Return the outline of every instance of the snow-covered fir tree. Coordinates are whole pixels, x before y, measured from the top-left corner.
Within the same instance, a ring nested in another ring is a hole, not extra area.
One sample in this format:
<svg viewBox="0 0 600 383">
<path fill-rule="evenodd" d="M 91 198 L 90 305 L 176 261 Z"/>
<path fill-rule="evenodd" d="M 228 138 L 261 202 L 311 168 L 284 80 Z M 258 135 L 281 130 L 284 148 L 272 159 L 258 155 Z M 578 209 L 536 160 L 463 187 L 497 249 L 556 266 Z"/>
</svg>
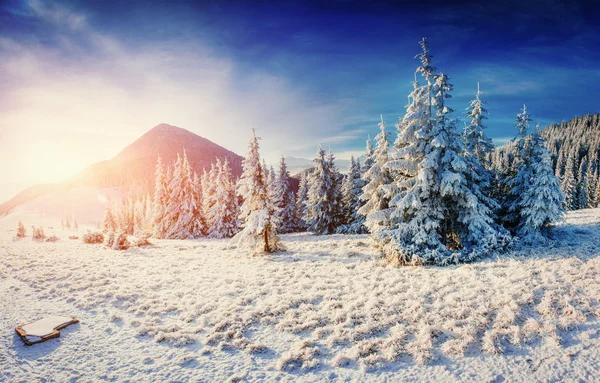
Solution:
<svg viewBox="0 0 600 383">
<path fill-rule="evenodd" d="M 118 230 L 128 235 L 133 235 L 135 223 L 134 222 L 134 206 L 133 202 L 131 198 L 124 198 L 119 206 L 115 207 L 115 218 L 116 216 Z"/>
<path fill-rule="evenodd" d="M 309 186 L 308 181 L 309 175 L 306 171 L 301 174 L 299 183 L 299 187 L 296 199 L 296 216 L 298 220 L 298 230 L 306 230 L 307 226 L 304 218 L 306 215 L 306 203 L 308 196 Z"/>
<path fill-rule="evenodd" d="M 314 165 L 314 169 L 308 177 L 309 190 L 307 198 L 305 202 L 306 208 L 304 219 L 307 225 L 308 229 L 316 234 L 333 234 L 341 221 L 341 194 L 337 189 L 339 185 L 338 174 L 333 165 L 333 155 L 327 155 L 319 144 L 316 158 L 313 161 Z"/>
<path fill-rule="evenodd" d="M 201 182 L 202 188 L 202 210 L 203 210 L 206 222 L 209 222 L 211 218 L 210 213 L 211 215 L 212 207 L 215 202 L 215 198 L 216 188 L 215 181 L 217 177 L 218 169 L 216 162 L 212 162 L 210 168 L 208 172 L 204 171 Z"/>
<path fill-rule="evenodd" d="M 593 207 L 598 206 L 598 202 L 591 199 L 594 193 L 590 193 L 590 188 L 594 189 L 591 185 L 598 185 L 600 174 L 594 170 L 590 172 L 586 171 L 590 166 L 596 169 L 596 164 L 600 159 L 600 113 L 573 118 L 572 120 L 550 125 L 543 129 L 541 134 L 544 139 L 546 147 L 550 152 L 554 174 L 560 178 L 563 189 L 566 195 L 566 201 L 565 206 L 570 210 L 588 207 L 581 205 L 580 201 L 585 194 L 582 189 L 582 184 L 587 185 L 587 191 L 588 206 Z M 508 172 L 515 151 L 511 143 L 497 149 L 491 157 L 493 162 L 493 167 L 501 172 Z M 570 173 L 567 174 L 567 163 L 570 156 L 572 161 Z M 575 192 L 574 204 L 570 195 L 573 184 Z M 582 162 L 587 164 L 585 173 L 581 174 Z M 570 181 L 565 182 L 566 178 Z"/>
<path fill-rule="evenodd" d="M 488 166 L 488 161 L 487 156 L 494 151 L 494 146 L 491 139 L 487 137 L 484 132 L 485 128 L 484 121 L 487 117 L 488 111 L 485 107 L 486 102 L 481 99 L 481 92 L 478 82 L 477 87 L 477 92 L 474 100 L 471 101 L 469 106 L 467 109 L 467 116 L 470 120 L 470 124 L 466 125 L 464 135 L 466 150 L 476 156 L 479 162 L 486 167 Z"/>
<path fill-rule="evenodd" d="M 146 219 L 145 214 L 145 204 L 143 199 L 138 199 L 134 205 L 134 235 L 138 236 L 142 236 L 145 231 L 145 223 Z"/>
<path fill-rule="evenodd" d="M 155 180 L 154 197 L 152 207 L 152 216 L 153 236 L 159 239 L 166 238 L 168 226 L 165 219 L 166 215 L 166 207 L 168 206 L 169 202 L 168 179 L 160 156 L 158 155 L 155 173 Z"/>
<path fill-rule="evenodd" d="M 196 206 L 195 194 L 193 190 L 191 169 L 185 152 L 184 150 L 183 157 L 178 154 L 177 160 L 173 172 L 173 177 L 169 186 L 170 190 L 169 201 L 166 211 L 165 220 L 168 224 L 167 233 L 167 238 L 174 239 L 184 239 L 193 238 L 192 230 L 194 223 L 194 213 Z"/>
<path fill-rule="evenodd" d="M 375 151 L 372 145 L 372 141 L 369 135 L 366 141 L 366 151 L 365 158 L 362 165 L 361 170 L 361 174 L 363 174 L 367 172 L 372 166 L 374 162 L 374 151 Z"/>
<path fill-rule="evenodd" d="M 19 238 L 23 238 L 26 237 L 26 230 L 21 220 L 18 221 L 17 231 L 17 235 L 15 235 Z"/>
<path fill-rule="evenodd" d="M 514 145 L 514 152 L 512 161 L 509 167 L 501 174 L 500 187 L 503 188 L 503 193 L 505 197 L 501 202 L 503 205 L 503 215 L 502 219 L 506 227 L 512 230 L 519 224 L 521 218 L 520 211 L 520 201 L 527 184 L 528 171 L 531 167 L 531 138 L 528 134 L 529 125 L 531 121 L 531 117 L 527 112 L 525 104 L 522 110 L 516 117 L 515 129 L 517 130 L 517 135 L 512 141 Z"/>
<path fill-rule="evenodd" d="M 117 230 L 117 223 L 116 218 L 114 215 L 114 210 L 111 204 L 107 203 L 105 207 L 105 210 L 103 224 L 103 232 L 106 233 L 113 232 Z"/>
<path fill-rule="evenodd" d="M 386 126 L 382 116 L 379 125 L 380 131 L 375 137 L 375 149 L 372 156 L 372 165 L 362 176 L 364 183 L 363 192 L 359 198 L 365 203 L 358 209 L 358 214 L 366 217 L 364 224 L 371 232 L 378 230 L 378 226 L 384 225 L 388 222 L 388 218 L 385 214 L 388 208 L 390 197 L 389 190 L 385 188 L 392 183 L 392 178 L 389 170 L 386 166 L 390 159 L 389 152 L 389 138 L 390 134 L 386 131 Z"/>
<path fill-rule="evenodd" d="M 192 232 L 192 236 L 196 238 L 204 235 L 207 231 L 205 216 L 203 208 L 203 204 L 202 189 L 201 181 L 199 177 L 195 171 L 192 181 L 193 192 L 195 203 L 193 211 Z"/>
<path fill-rule="evenodd" d="M 508 245 L 509 236 L 494 224 L 492 213 L 481 199 L 481 192 L 469 184 L 469 161 L 478 161 L 475 156 L 468 160 L 463 156 L 462 137 L 456 130 L 455 121 L 448 117 L 452 110 L 446 104 L 452 89 L 445 74 L 435 75 L 426 41 L 422 39 L 421 46 L 424 52 L 417 56 L 422 64 L 417 70 L 425 79 L 425 84 L 421 86 L 415 81 L 407 111 L 399 127 L 398 151 L 386 166 L 394 177 L 394 187 L 386 188 L 397 193 L 390 202 L 390 208 L 385 220 L 380 220 L 380 227 L 372 231 L 373 238 L 388 256 L 402 264 L 446 264 L 472 260 Z"/>
<path fill-rule="evenodd" d="M 290 233 L 298 230 L 298 225 L 296 213 L 296 198 L 292 189 L 290 173 L 287 168 L 283 155 L 280 160 L 279 172 L 274 182 L 274 197 L 276 205 L 276 213 L 280 223 L 279 232 L 282 233 Z"/>
<path fill-rule="evenodd" d="M 261 163 L 259 152 L 259 144 L 253 128 L 252 136 L 249 142 L 249 148 L 242 163 L 243 171 L 238 183 L 237 194 L 244 199 L 240 209 L 240 219 L 244 228 L 234 237 L 239 245 L 248 244 L 254 253 L 264 252 L 269 253 L 279 250 L 281 246 L 278 236 L 278 222 L 273 208 L 270 204 L 265 175 Z"/>
<path fill-rule="evenodd" d="M 337 229 L 337 233 L 350 234 L 359 234 L 366 233 L 366 228 L 364 225 L 365 217 L 357 212 L 362 204 L 360 198 L 362 194 L 362 189 L 365 185 L 364 181 L 361 177 L 361 169 L 360 162 L 351 156 L 349 173 L 344 178 L 341 189 L 342 197 L 342 211 L 344 220 L 344 224 Z"/>
<path fill-rule="evenodd" d="M 334 208 L 333 215 L 333 222 L 336 229 L 344 223 L 344 213 L 342 203 L 342 190 L 343 175 L 340 173 L 335 164 L 335 157 L 333 153 L 330 149 L 327 155 L 327 161 L 332 177 L 332 182 L 333 186 L 331 190 L 331 194 L 329 197 L 333 203 Z"/>
<path fill-rule="evenodd" d="M 523 243 L 529 245 L 544 243 L 549 235 L 548 231 L 550 224 L 561 220 L 564 213 L 563 207 L 564 196 L 560 188 L 560 183 L 552 168 L 552 163 L 549 152 L 545 147 L 539 129 L 535 130 L 524 149 L 531 152 L 525 154 L 530 159 L 528 168 L 523 168 L 524 176 L 518 177 L 526 183 L 519 200 L 519 208 L 520 218 L 516 233 Z"/>
<path fill-rule="evenodd" d="M 209 214 L 210 218 L 208 232 L 208 236 L 212 238 L 228 238 L 232 237 L 239 231 L 238 222 L 238 209 L 235 186 L 230 166 L 227 159 L 222 162 L 217 158 L 215 178 L 212 182 L 215 184 L 214 193 L 214 201 Z"/>
<path fill-rule="evenodd" d="M 576 192 L 577 208 L 582 209 L 589 207 L 588 182 L 588 178 L 586 177 L 588 165 L 588 160 L 587 156 L 584 156 L 580 163 L 578 174 L 579 178 L 577 183 Z"/>
<path fill-rule="evenodd" d="M 575 153 L 568 156 L 565 166 L 565 170 L 564 174 L 562 178 L 561 187 L 565 198 L 564 202 L 564 206 L 566 210 L 573 210 L 578 209 L 577 198 L 577 186 L 575 162 Z"/>
</svg>

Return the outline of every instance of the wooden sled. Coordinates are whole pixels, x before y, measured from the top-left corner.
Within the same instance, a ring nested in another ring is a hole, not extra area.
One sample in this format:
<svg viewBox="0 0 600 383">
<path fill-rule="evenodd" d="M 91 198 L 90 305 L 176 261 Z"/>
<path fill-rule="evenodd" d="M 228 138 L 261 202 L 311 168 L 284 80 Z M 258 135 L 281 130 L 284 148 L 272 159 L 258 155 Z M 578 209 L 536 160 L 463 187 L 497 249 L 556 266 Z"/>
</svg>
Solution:
<svg viewBox="0 0 600 383">
<path fill-rule="evenodd" d="M 54 338 L 60 337 L 60 330 L 73 324 L 79 323 L 79 320 L 74 317 L 58 315 L 54 315 L 32 322 L 16 327 L 16 331 L 26 345 L 30 346 L 37 343 L 41 343 Z"/>
</svg>

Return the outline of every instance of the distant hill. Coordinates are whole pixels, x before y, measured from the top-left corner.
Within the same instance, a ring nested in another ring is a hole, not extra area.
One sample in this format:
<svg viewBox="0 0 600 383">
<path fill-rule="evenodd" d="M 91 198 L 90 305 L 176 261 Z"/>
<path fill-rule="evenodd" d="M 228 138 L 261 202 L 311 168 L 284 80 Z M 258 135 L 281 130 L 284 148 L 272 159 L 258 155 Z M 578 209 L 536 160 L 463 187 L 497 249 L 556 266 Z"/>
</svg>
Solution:
<svg viewBox="0 0 600 383">
<path fill-rule="evenodd" d="M 193 170 L 200 173 L 218 158 L 223 159 L 227 158 L 232 168 L 235 178 L 241 174 L 241 167 L 242 157 L 200 136 L 181 128 L 165 124 L 160 124 L 149 131 L 127 147 L 112 159 L 96 163 L 63 182 L 52 184 L 36 185 L 24 190 L 9 200 L 0 205 L 0 215 L 8 213 L 12 209 L 26 202 L 53 192 L 68 190 L 79 187 L 104 188 L 118 188 L 128 195 L 137 196 L 142 195 L 152 190 L 154 186 L 154 174 L 156 162 L 158 155 L 162 157 L 163 163 L 170 166 L 176 159 L 177 153 L 181 153 L 185 150 Z"/>
<path fill-rule="evenodd" d="M 286 164 L 291 174 L 296 174 L 301 173 L 307 169 L 311 169 L 314 165 L 312 159 L 292 157 L 285 157 Z M 344 173 L 348 172 L 350 165 L 350 161 L 345 159 L 336 159 L 335 164 L 340 172 Z M 279 166 L 279 161 L 277 163 L 271 164 L 276 170 Z"/>
<path fill-rule="evenodd" d="M 541 134 L 551 155 L 553 170 L 563 184 L 563 191 L 570 190 L 566 198 L 574 201 L 566 207 L 571 210 L 587 208 L 594 208 L 600 206 L 600 114 L 589 114 L 568 120 L 552 124 L 544 128 Z M 491 157 L 495 167 L 504 168 L 513 162 L 515 146 L 514 142 L 510 142 L 497 148 Z M 572 183 L 575 187 L 566 187 Z"/>
</svg>

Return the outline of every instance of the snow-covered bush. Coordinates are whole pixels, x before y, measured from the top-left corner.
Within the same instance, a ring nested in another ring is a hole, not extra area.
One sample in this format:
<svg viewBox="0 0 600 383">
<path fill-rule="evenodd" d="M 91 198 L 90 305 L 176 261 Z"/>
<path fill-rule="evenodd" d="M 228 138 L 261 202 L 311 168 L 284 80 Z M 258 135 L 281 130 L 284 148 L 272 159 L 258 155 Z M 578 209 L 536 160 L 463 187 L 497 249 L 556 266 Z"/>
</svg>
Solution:
<svg viewBox="0 0 600 383">
<path fill-rule="evenodd" d="M 150 234 L 148 233 L 144 233 L 139 236 L 131 237 L 130 240 L 131 245 L 135 247 L 141 247 L 148 246 L 152 244 L 149 240 Z"/>
<path fill-rule="evenodd" d="M 46 236 L 42 227 L 36 228 L 33 225 L 32 228 L 32 239 L 37 240 L 43 240 L 47 237 Z"/>
<path fill-rule="evenodd" d="M 104 237 L 103 233 L 97 232 L 88 232 L 83 235 L 83 242 L 87 244 L 96 244 L 103 243 L 104 241 Z"/>
<path fill-rule="evenodd" d="M 17 235 L 15 235 L 19 238 L 23 238 L 26 237 L 26 230 L 22 222 L 20 221 L 18 222 Z"/>
<path fill-rule="evenodd" d="M 114 250 L 125 250 L 129 249 L 130 245 L 127 234 L 122 231 L 114 235 L 113 243 L 111 248 Z"/>
</svg>

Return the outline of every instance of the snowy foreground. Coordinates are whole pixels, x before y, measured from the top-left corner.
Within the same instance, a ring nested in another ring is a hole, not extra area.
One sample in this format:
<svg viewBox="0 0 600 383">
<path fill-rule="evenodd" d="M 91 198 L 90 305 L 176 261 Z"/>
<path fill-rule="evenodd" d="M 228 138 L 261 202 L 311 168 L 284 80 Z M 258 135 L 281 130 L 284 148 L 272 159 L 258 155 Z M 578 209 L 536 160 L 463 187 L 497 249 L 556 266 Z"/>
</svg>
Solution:
<svg viewBox="0 0 600 383">
<path fill-rule="evenodd" d="M 367 236 L 329 236 L 291 235 L 282 237 L 288 251 L 265 257 L 247 257 L 225 240 L 153 241 L 154 246 L 120 252 L 68 239 L 69 233 L 56 233 L 62 240 L 52 243 L 13 239 L 17 223 L 10 217 L 0 219 L 0 382 L 132 381 L 139 382 L 202 381 L 454 381 L 491 382 L 514 381 L 593 381 L 600 373 L 600 209 L 572 212 L 559 230 L 560 241 L 554 248 L 516 252 L 474 264 L 448 268 L 382 267 L 373 260 Z M 82 322 L 62 330 L 60 338 L 27 348 L 13 331 L 15 326 L 53 314 L 74 315 Z"/>
</svg>

